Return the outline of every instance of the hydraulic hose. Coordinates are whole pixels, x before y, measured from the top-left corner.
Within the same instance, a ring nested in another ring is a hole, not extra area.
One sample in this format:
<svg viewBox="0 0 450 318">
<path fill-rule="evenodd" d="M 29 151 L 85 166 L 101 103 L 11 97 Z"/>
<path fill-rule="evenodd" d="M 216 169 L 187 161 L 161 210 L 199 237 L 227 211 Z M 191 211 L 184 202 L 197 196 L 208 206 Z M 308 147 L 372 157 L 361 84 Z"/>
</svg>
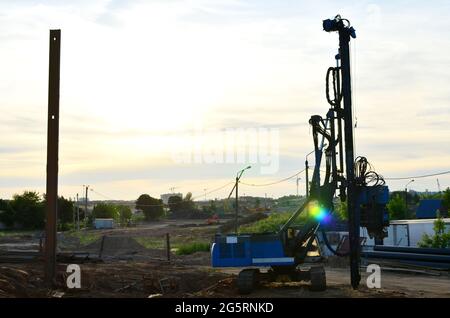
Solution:
<svg viewBox="0 0 450 318">
<path fill-rule="evenodd" d="M 348 256 L 351 253 L 343 253 L 339 252 L 332 247 L 328 240 L 326 233 L 324 229 L 321 229 L 321 233 L 322 233 L 323 240 L 326 246 L 334 255 L 342 257 Z"/>
</svg>

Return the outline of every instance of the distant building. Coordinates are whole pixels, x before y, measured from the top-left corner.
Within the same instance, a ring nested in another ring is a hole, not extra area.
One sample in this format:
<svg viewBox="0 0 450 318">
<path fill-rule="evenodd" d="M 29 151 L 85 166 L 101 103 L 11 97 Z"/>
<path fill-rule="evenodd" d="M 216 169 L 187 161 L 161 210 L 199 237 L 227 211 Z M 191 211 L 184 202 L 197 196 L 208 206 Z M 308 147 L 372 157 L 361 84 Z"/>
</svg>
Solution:
<svg viewBox="0 0 450 318">
<path fill-rule="evenodd" d="M 444 200 L 438 199 L 423 199 L 425 200 L 420 200 L 419 205 L 417 208 L 416 213 L 416 218 L 421 219 L 426 219 L 435 218 L 439 216 L 444 217 L 448 216 L 447 215 L 448 209 L 444 206 L 443 201 Z"/>
<path fill-rule="evenodd" d="M 393 246 L 404 246 L 417 247 L 419 242 L 421 241 L 424 234 L 431 236 L 435 235 L 434 228 L 434 223 L 436 219 L 418 219 L 414 220 L 399 220 L 391 221 L 388 229 L 388 236 L 384 240 L 384 245 Z M 374 240 L 369 238 L 367 234 L 367 230 L 362 228 L 361 231 L 361 236 L 367 237 L 366 245 L 375 245 Z M 446 232 L 450 230 L 450 218 L 444 218 L 443 220 L 445 224 Z"/>
<path fill-rule="evenodd" d="M 98 218 L 94 220 L 94 228 L 97 229 L 110 229 L 114 228 L 114 221 L 113 219 L 103 218 Z"/>
<path fill-rule="evenodd" d="M 183 197 L 182 193 L 168 193 L 166 194 L 162 194 L 161 193 L 160 198 L 163 202 L 163 204 L 168 204 L 168 202 L 169 198 L 173 196 L 177 196 L 181 198 L 183 198 Z"/>
</svg>

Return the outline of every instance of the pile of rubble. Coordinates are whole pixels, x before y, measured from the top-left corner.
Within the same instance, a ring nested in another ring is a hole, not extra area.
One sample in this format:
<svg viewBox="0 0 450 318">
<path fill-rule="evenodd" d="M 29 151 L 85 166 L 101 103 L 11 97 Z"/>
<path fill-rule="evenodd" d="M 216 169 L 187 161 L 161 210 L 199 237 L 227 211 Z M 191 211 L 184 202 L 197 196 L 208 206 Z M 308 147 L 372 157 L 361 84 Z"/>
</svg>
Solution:
<svg viewBox="0 0 450 318">
<path fill-rule="evenodd" d="M 66 281 L 68 276 L 66 272 L 67 264 L 57 264 L 56 288 L 52 290 L 46 288 L 43 278 L 43 263 L 11 264 L 0 267 L 0 297 L 83 297 L 87 298 L 96 297 L 135 297 L 139 298 L 156 297 L 192 297 L 198 292 L 210 295 L 215 289 L 219 290 L 219 283 L 231 275 L 210 270 L 206 268 L 181 265 L 174 263 L 160 261 L 148 262 L 134 262 L 118 261 L 103 263 L 88 263 L 80 264 L 81 272 L 81 289 L 67 289 Z"/>
<path fill-rule="evenodd" d="M 0 297 L 45 297 L 46 293 L 41 287 L 43 284 L 42 278 L 33 271 L 29 271 L 16 268 L 12 267 L 2 266 L 0 268 Z"/>
</svg>

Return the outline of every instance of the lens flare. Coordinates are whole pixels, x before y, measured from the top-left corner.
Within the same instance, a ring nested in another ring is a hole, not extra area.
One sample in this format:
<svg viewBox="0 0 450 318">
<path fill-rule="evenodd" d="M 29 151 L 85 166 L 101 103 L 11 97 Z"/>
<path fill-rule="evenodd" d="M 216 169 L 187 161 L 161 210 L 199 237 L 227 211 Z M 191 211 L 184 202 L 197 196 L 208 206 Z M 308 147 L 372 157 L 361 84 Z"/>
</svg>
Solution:
<svg viewBox="0 0 450 318">
<path fill-rule="evenodd" d="M 326 209 L 320 206 L 320 204 L 316 202 L 314 202 L 309 205 L 309 215 L 319 222 L 328 222 L 330 219 L 330 215 Z"/>
</svg>

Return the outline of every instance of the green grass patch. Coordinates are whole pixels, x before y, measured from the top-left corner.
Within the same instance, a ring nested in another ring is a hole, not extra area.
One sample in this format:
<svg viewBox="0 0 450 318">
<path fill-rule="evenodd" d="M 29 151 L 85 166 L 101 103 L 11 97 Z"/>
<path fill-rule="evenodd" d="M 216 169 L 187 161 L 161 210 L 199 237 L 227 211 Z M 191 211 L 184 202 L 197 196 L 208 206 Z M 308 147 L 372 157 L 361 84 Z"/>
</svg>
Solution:
<svg viewBox="0 0 450 318">
<path fill-rule="evenodd" d="M 148 237 L 135 237 L 134 239 L 140 244 L 146 248 L 151 249 L 161 249 L 166 248 L 166 240 L 162 238 Z"/>
<path fill-rule="evenodd" d="M 28 235 L 33 235 L 37 233 L 39 233 L 39 231 L 33 230 L 0 230 L 0 237 L 18 237 Z"/>
<path fill-rule="evenodd" d="M 80 245 L 85 246 L 90 244 L 96 241 L 101 237 L 100 233 L 94 233 L 83 231 L 72 231 L 74 232 L 65 233 L 66 236 L 69 236 L 74 237 L 79 239 L 80 243 Z"/>
<path fill-rule="evenodd" d="M 282 213 L 274 213 L 265 219 L 263 219 L 248 225 L 244 225 L 239 227 L 239 233 L 262 233 L 275 232 L 279 230 L 283 224 L 287 222 L 292 215 L 292 212 L 286 212 Z M 302 214 L 296 220 L 293 225 L 299 225 L 306 217 Z"/>
<path fill-rule="evenodd" d="M 181 237 L 176 237 L 170 240 L 171 249 L 175 254 L 180 255 L 186 255 L 194 253 L 198 251 L 210 251 L 210 245 L 209 241 L 193 241 L 191 237 L 187 237 L 179 238 Z M 151 249 L 166 249 L 166 239 L 158 237 L 135 237 L 134 239 L 140 244 L 146 248 Z"/>
<path fill-rule="evenodd" d="M 210 250 L 210 243 L 204 242 L 190 242 L 192 243 L 181 244 L 176 248 L 176 252 L 174 252 L 178 255 L 187 255 L 192 254 L 196 252 L 209 252 Z"/>
</svg>

